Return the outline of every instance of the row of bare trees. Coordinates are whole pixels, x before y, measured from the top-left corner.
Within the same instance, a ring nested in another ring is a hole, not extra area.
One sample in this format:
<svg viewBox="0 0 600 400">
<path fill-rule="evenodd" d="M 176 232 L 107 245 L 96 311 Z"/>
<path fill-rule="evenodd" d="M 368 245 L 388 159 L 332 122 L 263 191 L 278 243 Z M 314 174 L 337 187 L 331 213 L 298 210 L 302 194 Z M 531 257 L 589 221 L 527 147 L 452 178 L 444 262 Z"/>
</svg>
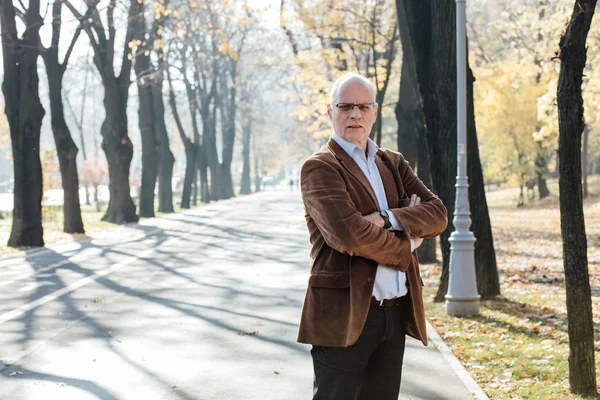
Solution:
<svg viewBox="0 0 600 400">
<path fill-rule="evenodd" d="M 8 123 L 10 128 L 15 177 L 13 222 L 9 246 L 43 246 L 42 207 L 42 170 L 39 153 L 41 125 L 45 112 L 40 100 L 37 59 L 43 57 L 48 77 L 51 120 L 64 191 L 64 232 L 83 233 L 77 165 L 78 150 L 65 119 L 63 80 L 72 54 L 82 36 L 86 36 L 93 53 L 93 63 L 103 86 L 105 116 L 101 126 L 102 144 L 108 166 L 110 200 L 103 220 L 114 223 L 136 222 L 139 217 L 153 217 L 155 210 L 155 190 L 158 182 L 158 212 L 173 212 L 172 176 L 175 159 L 170 147 L 165 117 L 164 89 L 168 87 L 168 102 L 185 150 L 187 164 L 181 206 L 187 208 L 196 203 L 199 189 L 202 201 L 225 199 L 234 195 L 231 165 L 233 158 L 240 82 L 239 63 L 247 37 L 254 24 L 252 8 L 220 2 L 130 0 L 126 3 L 110 0 L 105 4 L 97 0 L 86 0 L 82 5 L 66 0 L 55 0 L 52 5 L 51 25 L 52 37 L 49 47 L 42 46 L 40 31 L 45 21 L 40 12 L 41 0 L 31 0 L 27 5 L 9 0 L 1 0 L 1 17 L 4 78 L 3 85 Z M 131 83 L 136 83 L 139 100 L 138 116 L 142 147 L 142 173 L 138 213 L 130 192 L 130 168 L 133 156 L 133 143 L 129 136 L 127 108 Z M 192 119 L 192 133 L 186 132 L 187 125 L 182 124 L 176 93 L 187 94 L 187 114 Z M 78 23 L 75 29 L 65 29 L 63 22 L 75 19 Z M 62 52 L 61 36 L 68 39 L 67 52 Z"/>
</svg>

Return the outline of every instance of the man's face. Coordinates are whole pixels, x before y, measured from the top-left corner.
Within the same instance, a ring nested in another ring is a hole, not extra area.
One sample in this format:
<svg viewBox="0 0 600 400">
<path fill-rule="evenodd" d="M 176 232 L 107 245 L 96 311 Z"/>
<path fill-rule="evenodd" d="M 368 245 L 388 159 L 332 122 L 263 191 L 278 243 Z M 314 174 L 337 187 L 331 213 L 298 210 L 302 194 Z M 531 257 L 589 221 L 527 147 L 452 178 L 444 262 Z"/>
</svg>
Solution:
<svg viewBox="0 0 600 400">
<path fill-rule="evenodd" d="M 369 109 L 364 106 L 362 111 L 357 107 L 353 107 L 349 110 L 344 110 L 339 108 L 334 105 L 329 104 L 327 111 L 329 117 L 333 124 L 334 130 L 342 139 L 360 146 L 364 150 L 366 147 L 367 139 L 376 120 L 377 110 L 377 103 Z M 338 98 L 334 100 L 334 104 L 373 104 L 373 95 L 366 86 L 359 80 L 351 79 L 342 86 L 339 92 Z"/>
</svg>

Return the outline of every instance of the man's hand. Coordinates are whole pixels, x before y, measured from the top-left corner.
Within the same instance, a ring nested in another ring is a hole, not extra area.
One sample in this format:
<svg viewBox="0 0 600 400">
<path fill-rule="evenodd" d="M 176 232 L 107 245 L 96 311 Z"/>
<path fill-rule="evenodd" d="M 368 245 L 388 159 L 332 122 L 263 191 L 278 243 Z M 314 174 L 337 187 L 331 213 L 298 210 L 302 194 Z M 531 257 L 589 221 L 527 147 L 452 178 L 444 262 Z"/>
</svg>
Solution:
<svg viewBox="0 0 600 400">
<path fill-rule="evenodd" d="M 363 216 L 363 218 L 372 223 L 379 228 L 383 228 L 385 223 L 379 212 L 379 211 Z M 412 207 L 420 204 L 421 199 L 415 194 L 413 194 L 410 199 L 408 207 Z M 422 244 L 423 240 L 422 238 L 410 238 L 414 240 L 415 250 Z"/>
<path fill-rule="evenodd" d="M 420 197 L 419 197 L 415 194 L 413 194 L 410 199 L 409 206 L 407 207 L 412 207 L 420 204 Z M 415 250 L 419 248 L 423 241 L 423 238 L 410 238 L 413 239 L 413 240 L 415 248 L 414 247 Z"/>
<path fill-rule="evenodd" d="M 421 200 L 422 199 L 415 194 L 413 194 L 410 199 L 408 207 L 416 206 L 416 205 L 420 204 Z"/>
<path fill-rule="evenodd" d="M 379 212 L 380 211 L 378 211 L 371 214 L 363 216 L 363 218 L 380 228 L 383 228 L 385 223 Z"/>
</svg>

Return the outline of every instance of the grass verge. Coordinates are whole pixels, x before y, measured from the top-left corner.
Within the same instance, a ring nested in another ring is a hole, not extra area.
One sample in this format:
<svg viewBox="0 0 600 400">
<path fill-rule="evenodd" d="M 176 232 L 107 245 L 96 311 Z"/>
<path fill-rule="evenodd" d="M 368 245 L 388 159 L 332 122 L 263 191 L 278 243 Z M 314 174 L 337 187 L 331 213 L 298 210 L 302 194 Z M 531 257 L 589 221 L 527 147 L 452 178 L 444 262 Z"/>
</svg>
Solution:
<svg viewBox="0 0 600 400">
<path fill-rule="evenodd" d="M 444 303 L 432 303 L 440 276 L 440 264 L 422 265 L 422 271 L 426 289 L 424 293 L 426 312 L 429 320 L 457 357 L 491 399 L 584 399 L 570 393 L 568 378 L 568 344 L 566 300 L 557 187 L 551 182 L 552 196 L 517 208 L 512 200 L 518 189 L 492 192 L 488 197 L 502 296 L 494 300 L 482 301 L 480 316 L 459 318 L 446 316 Z M 592 290 L 593 315 L 596 339 L 596 370 L 600 372 L 600 271 L 600 176 L 590 177 L 590 196 L 584 203 L 585 222 L 588 239 L 588 265 Z"/>
<path fill-rule="evenodd" d="M 539 294 L 534 301 L 526 294 L 504 288 L 504 298 L 481 302 L 481 315 L 470 317 L 451 317 L 446 315 L 444 303 L 433 303 L 435 283 L 439 280 L 439 275 L 432 275 L 425 285 L 430 287 L 424 294 L 426 298 L 426 312 L 429 320 L 456 356 L 491 399 L 578 399 L 583 398 L 569 393 L 568 376 L 568 344 L 566 314 L 558 312 L 552 306 L 559 302 L 552 298 L 552 293 Z M 596 366 L 600 368 L 600 349 L 597 343 Z M 550 307 L 534 305 L 541 302 L 547 303 Z M 596 306 L 595 315 L 599 312 Z"/>
<path fill-rule="evenodd" d="M 104 204 L 100 211 L 97 211 L 95 205 L 88 205 L 82 204 L 82 218 L 86 234 L 68 234 L 62 231 L 64 219 L 62 206 L 46 206 L 42 208 L 43 219 L 44 239 L 45 244 L 51 244 L 81 239 L 99 232 L 107 230 L 118 226 L 119 225 L 107 222 L 101 220 L 104 215 L 106 204 Z M 21 251 L 31 249 L 30 247 L 20 247 L 16 248 L 8 247 L 7 244 L 12 227 L 12 218 L 10 213 L 3 212 L 0 222 L 0 258 Z M 174 202 L 174 213 L 185 211 L 179 206 L 179 202 Z M 160 217 L 167 214 L 157 212 L 155 217 Z M 202 207 L 205 203 L 199 203 Z M 142 221 L 147 218 L 139 218 Z"/>
</svg>

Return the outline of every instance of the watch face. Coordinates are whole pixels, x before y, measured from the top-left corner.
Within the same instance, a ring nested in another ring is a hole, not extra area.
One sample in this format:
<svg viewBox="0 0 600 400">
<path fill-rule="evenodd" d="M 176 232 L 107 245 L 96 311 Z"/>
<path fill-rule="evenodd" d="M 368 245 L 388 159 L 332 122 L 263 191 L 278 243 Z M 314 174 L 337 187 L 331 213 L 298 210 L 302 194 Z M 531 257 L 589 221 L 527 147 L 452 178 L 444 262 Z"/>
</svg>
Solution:
<svg viewBox="0 0 600 400">
<path fill-rule="evenodd" d="M 383 210 L 379 212 L 381 216 L 384 220 L 384 227 L 385 229 L 389 229 L 391 226 L 391 224 L 389 220 L 389 216 L 386 210 Z"/>
</svg>

